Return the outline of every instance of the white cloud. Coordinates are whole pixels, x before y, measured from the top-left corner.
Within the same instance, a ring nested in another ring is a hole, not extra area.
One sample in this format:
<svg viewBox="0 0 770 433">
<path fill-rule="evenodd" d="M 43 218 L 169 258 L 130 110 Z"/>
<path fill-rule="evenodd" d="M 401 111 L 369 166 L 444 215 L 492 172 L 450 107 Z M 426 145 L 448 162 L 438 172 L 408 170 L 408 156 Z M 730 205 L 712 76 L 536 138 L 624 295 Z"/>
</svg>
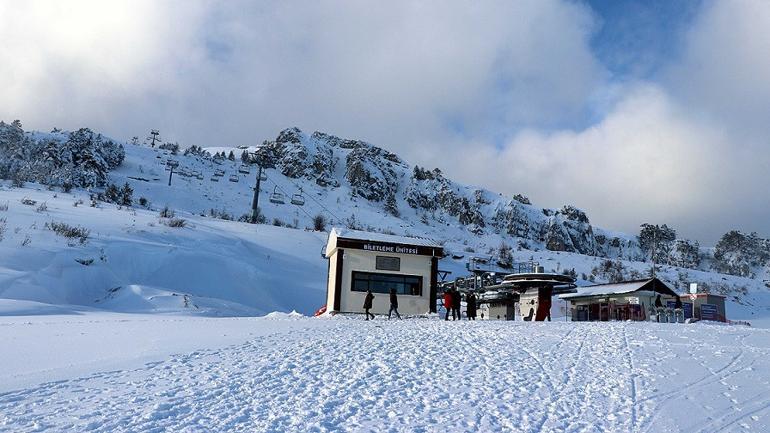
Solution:
<svg viewBox="0 0 770 433">
<path fill-rule="evenodd" d="M 730 129 L 735 138 L 745 143 L 759 140 L 766 148 L 770 124 L 770 79 L 770 2 L 762 0 L 726 0 L 708 2 L 685 37 L 682 59 L 676 62 L 669 71 L 666 84 L 676 96 L 685 101 L 694 112 L 711 122 L 718 122 Z"/>
<path fill-rule="evenodd" d="M 561 131 L 550 133 L 526 130 L 518 134 L 501 151 L 488 146 L 481 151 L 469 152 L 456 168 L 471 167 L 470 173 L 483 173 L 480 183 L 509 194 L 520 192 L 528 194 L 538 202 L 556 207 L 569 203 L 587 209 L 593 222 L 603 226 L 622 229 L 633 233 L 641 222 L 663 222 L 681 227 L 691 218 L 695 210 L 702 213 L 713 212 L 719 208 L 712 195 L 720 185 L 713 174 L 719 167 L 724 137 L 719 130 L 692 121 L 683 107 L 679 106 L 658 86 L 639 84 L 633 87 L 603 121 L 582 131 Z M 684 227 L 684 234 L 694 235 L 692 228 Z"/>
<path fill-rule="evenodd" d="M 150 128 L 160 128 L 165 138 L 189 144 L 228 145 L 259 142 L 292 125 L 373 141 L 422 165 L 448 167 L 453 177 L 509 193 L 523 192 L 545 206 L 573 203 L 587 210 L 593 222 L 631 232 L 643 221 L 672 223 L 684 234 L 712 241 L 728 228 L 757 229 L 770 236 L 767 184 L 770 105 L 770 5 L 760 0 L 709 2 L 704 7 L 663 77 L 655 82 L 628 84 L 609 82 L 609 74 L 592 53 L 589 43 L 596 22 L 591 11 L 577 2 L 550 0 L 482 2 L 332 2 L 62 1 L 0 2 L 0 50 L 7 61 L 0 62 L 0 120 L 22 119 L 28 128 L 88 126 L 118 137 L 144 136 Z M 573 130 L 597 107 L 604 115 L 592 126 Z"/>
<path fill-rule="evenodd" d="M 487 134 L 505 124 L 555 124 L 571 121 L 603 78 L 603 70 L 591 55 L 587 42 L 593 21 L 590 11 L 569 1 L 531 1 L 515 2 L 425 2 L 250 3 L 245 1 L 216 3 L 182 2 L 33 2 L 19 7 L 6 5 L 1 15 L 0 39 L 9 42 L 7 49 L 16 61 L 0 67 L 0 78 L 11 85 L 0 109 L 0 118 L 18 117 L 35 127 L 91 125 L 121 135 L 137 134 L 157 126 L 180 140 L 201 143 L 254 142 L 274 135 L 278 129 L 293 125 L 355 135 L 402 150 L 421 139 L 444 139 L 460 128 L 470 135 Z M 564 80 L 563 71 L 570 70 L 570 80 Z"/>
</svg>

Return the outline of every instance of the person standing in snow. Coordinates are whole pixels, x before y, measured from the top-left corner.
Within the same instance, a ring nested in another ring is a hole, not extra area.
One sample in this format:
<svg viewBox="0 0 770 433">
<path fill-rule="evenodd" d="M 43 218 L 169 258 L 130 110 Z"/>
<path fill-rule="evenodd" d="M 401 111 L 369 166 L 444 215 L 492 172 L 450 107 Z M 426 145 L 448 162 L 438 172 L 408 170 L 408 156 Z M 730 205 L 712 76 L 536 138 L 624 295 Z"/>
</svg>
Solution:
<svg viewBox="0 0 770 433">
<path fill-rule="evenodd" d="M 449 321 L 448 320 L 450 312 L 452 309 L 452 302 L 453 294 L 451 289 L 447 289 L 444 293 L 443 297 L 445 310 L 446 310 L 445 315 L 445 320 Z"/>
<path fill-rule="evenodd" d="M 397 309 L 398 307 L 398 301 L 396 291 L 393 287 L 390 290 L 390 308 L 388 318 L 390 321 L 391 315 L 394 311 L 396 315 L 400 321 L 401 317 Z"/>
<path fill-rule="evenodd" d="M 371 291 L 372 290 L 367 290 L 363 306 L 366 315 L 366 319 L 368 322 L 370 315 L 372 320 L 376 317 L 368 311 L 372 308 L 372 305 L 374 297 L 374 296 Z"/>
<path fill-rule="evenodd" d="M 476 298 L 474 293 L 470 293 L 466 296 L 466 300 L 467 316 L 468 320 L 475 320 L 476 316 Z"/>
<path fill-rule="evenodd" d="M 461 305 L 461 295 L 459 291 L 455 290 L 452 294 L 452 302 L 453 320 L 461 320 L 461 315 L 460 311 Z"/>
<path fill-rule="evenodd" d="M 658 322 L 660 322 L 660 316 L 663 311 L 663 306 L 660 293 L 658 294 L 655 300 L 656 320 Z"/>
<path fill-rule="evenodd" d="M 543 307 L 545 314 L 545 319 L 550 322 L 551 320 L 551 309 L 552 301 L 550 296 L 546 296 L 542 301 L 543 303 Z"/>
</svg>

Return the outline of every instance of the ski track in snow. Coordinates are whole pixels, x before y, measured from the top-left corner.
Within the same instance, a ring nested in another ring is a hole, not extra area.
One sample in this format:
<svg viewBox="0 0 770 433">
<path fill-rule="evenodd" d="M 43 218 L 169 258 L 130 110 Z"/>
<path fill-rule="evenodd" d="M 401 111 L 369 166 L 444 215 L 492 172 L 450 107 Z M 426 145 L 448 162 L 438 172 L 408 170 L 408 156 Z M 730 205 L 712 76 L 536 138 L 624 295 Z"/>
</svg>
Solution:
<svg viewBox="0 0 770 433">
<path fill-rule="evenodd" d="M 458 322 L 435 320 L 376 321 L 341 320 L 331 326 L 312 327 L 312 319 L 297 320 L 297 326 L 222 349 L 197 351 L 150 363 L 139 369 L 109 371 L 0 394 L 0 432 L 67 431 L 116 432 L 327 432 L 342 431 L 381 432 L 507 431 L 516 432 L 584 432 L 767 431 L 770 424 L 770 388 L 768 384 L 770 345 L 769 331 L 701 325 L 666 325 L 627 323 L 562 323 Z"/>
</svg>

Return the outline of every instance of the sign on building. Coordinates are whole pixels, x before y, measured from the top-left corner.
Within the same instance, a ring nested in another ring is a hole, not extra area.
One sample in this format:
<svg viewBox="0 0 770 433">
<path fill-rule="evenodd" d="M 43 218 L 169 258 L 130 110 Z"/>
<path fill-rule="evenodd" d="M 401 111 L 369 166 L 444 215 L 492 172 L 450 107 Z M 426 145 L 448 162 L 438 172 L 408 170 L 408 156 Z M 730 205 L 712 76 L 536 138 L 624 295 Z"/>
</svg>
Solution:
<svg viewBox="0 0 770 433">
<path fill-rule="evenodd" d="M 710 320 L 715 321 L 719 320 L 719 316 L 717 306 L 713 304 L 700 304 L 701 316 L 701 320 Z"/>
</svg>

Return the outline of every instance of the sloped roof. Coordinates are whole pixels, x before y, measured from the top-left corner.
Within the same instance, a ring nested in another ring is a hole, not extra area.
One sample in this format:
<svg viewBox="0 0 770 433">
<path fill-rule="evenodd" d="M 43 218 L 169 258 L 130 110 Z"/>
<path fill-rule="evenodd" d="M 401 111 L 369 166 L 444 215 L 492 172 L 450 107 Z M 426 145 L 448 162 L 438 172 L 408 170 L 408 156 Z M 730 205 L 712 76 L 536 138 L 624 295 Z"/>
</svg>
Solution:
<svg viewBox="0 0 770 433">
<path fill-rule="evenodd" d="M 330 232 L 330 237 L 334 236 L 337 238 L 379 242 L 407 245 L 413 245 L 438 248 L 443 248 L 439 243 L 431 239 L 426 238 L 392 235 L 380 233 L 355 230 L 345 228 L 333 227 Z"/>
<path fill-rule="evenodd" d="M 631 293 L 639 291 L 652 291 L 667 295 L 676 296 L 675 292 L 658 278 L 639 280 L 596 285 L 581 287 L 577 287 L 577 293 L 564 294 L 559 296 L 562 299 L 566 299 L 596 296 L 623 294 Z"/>
</svg>

